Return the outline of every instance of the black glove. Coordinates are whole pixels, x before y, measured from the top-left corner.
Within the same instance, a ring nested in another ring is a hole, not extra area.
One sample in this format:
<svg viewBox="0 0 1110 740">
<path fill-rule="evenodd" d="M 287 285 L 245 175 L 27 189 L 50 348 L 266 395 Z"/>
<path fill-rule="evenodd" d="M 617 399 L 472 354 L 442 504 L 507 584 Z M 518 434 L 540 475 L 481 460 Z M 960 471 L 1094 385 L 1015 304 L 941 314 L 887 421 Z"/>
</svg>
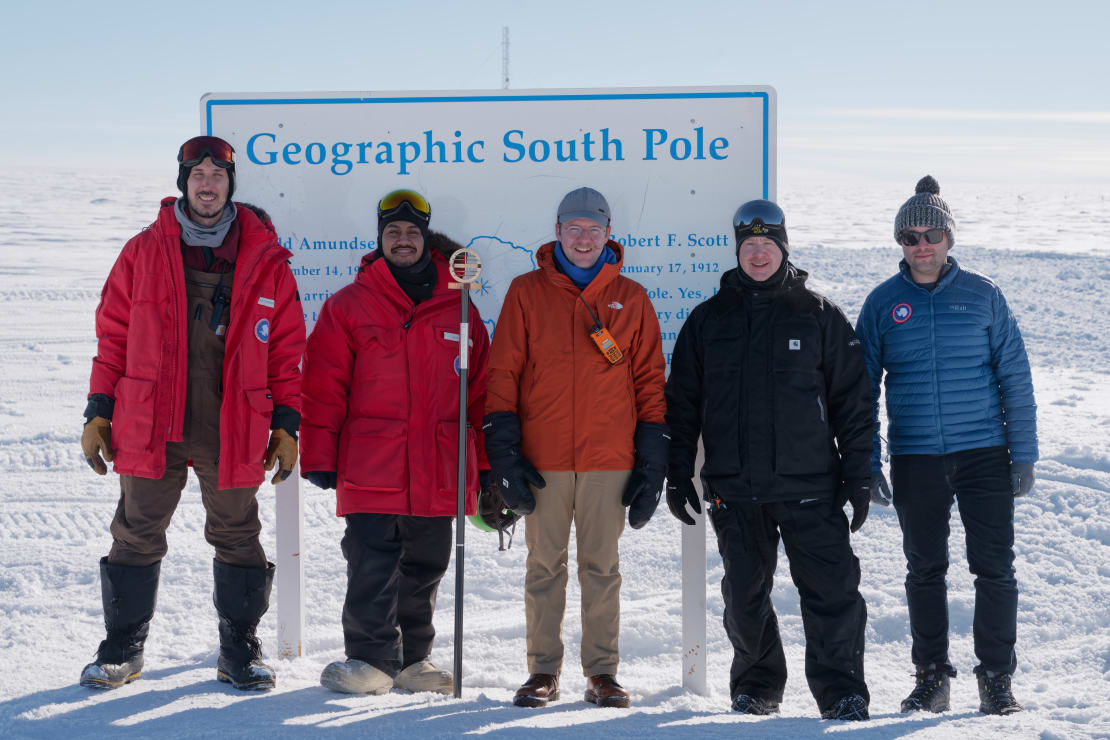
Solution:
<svg viewBox="0 0 1110 740">
<path fill-rule="evenodd" d="M 522 454 L 520 448 L 521 432 L 519 416 L 512 412 L 495 412 L 485 416 L 483 420 L 483 433 L 486 451 L 491 468 L 491 473 L 500 483 L 502 496 L 507 507 L 515 513 L 523 516 L 532 513 L 535 507 L 535 499 L 529 484 L 538 489 L 545 488 L 546 482 L 534 467 Z"/>
<path fill-rule="evenodd" d="M 892 502 L 892 494 L 884 474 L 880 471 L 872 473 L 870 484 L 870 498 L 872 502 L 885 506 L 889 506 Z"/>
<path fill-rule="evenodd" d="M 337 489 L 337 473 L 334 471 L 310 471 L 303 474 L 315 486 L 322 489 Z"/>
<path fill-rule="evenodd" d="M 622 505 L 629 507 L 628 517 L 629 525 L 634 529 L 642 528 L 650 519 L 656 509 L 663 490 L 670 441 L 669 428 L 666 424 L 641 422 L 636 427 L 634 438 L 636 462 L 622 496 Z"/>
<path fill-rule="evenodd" d="M 850 501 L 853 507 L 853 514 L 850 526 L 851 533 L 857 532 L 863 525 L 867 518 L 871 496 L 871 479 L 854 479 L 842 482 L 834 499 L 835 508 L 841 509 L 845 503 Z"/>
<path fill-rule="evenodd" d="M 701 507 L 696 490 L 690 478 L 679 478 L 677 479 L 668 479 L 667 483 L 666 492 L 668 507 L 675 518 L 688 525 L 695 525 L 695 521 L 685 509 L 687 503 L 692 507 L 695 513 L 701 513 Z"/>
<path fill-rule="evenodd" d="M 1012 491 L 1014 497 L 1020 497 L 1025 495 L 1032 491 L 1035 481 L 1034 465 L 1030 463 L 1012 463 L 1010 475 Z"/>
</svg>

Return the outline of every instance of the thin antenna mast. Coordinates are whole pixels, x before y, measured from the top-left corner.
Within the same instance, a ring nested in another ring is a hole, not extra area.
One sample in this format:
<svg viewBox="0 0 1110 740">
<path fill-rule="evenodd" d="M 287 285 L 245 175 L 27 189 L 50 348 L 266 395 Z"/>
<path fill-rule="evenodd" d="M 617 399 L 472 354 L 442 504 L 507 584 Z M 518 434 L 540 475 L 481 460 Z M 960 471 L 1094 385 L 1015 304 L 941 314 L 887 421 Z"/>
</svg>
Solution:
<svg viewBox="0 0 1110 740">
<path fill-rule="evenodd" d="M 509 71 L 509 27 L 502 27 L 502 89 L 509 89 L 509 82 L 510 78 Z"/>
</svg>

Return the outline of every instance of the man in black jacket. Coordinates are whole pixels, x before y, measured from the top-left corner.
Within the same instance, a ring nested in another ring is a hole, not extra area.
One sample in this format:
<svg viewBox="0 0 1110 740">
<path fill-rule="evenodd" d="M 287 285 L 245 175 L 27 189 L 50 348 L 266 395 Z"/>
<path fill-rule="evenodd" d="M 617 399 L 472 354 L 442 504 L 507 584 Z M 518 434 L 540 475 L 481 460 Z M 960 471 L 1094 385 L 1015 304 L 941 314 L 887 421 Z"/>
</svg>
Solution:
<svg viewBox="0 0 1110 740">
<path fill-rule="evenodd" d="M 869 719 L 863 659 L 866 606 L 859 593 L 860 565 L 851 548 L 844 502 L 852 500 L 852 533 L 861 528 L 868 511 L 872 425 L 868 381 L 860 348 L 850 323 L 837 306 L 805 287 L 806 273 L 789 264 L 785 220 L 781 209 L 771 201 L 757 200 L 743 204 L 735 215 L 738 267 L 725 273 L 718 293 L 694 309 L 678 336 L 666 389 L 667 421 L 671 429 L 667 502 L 674 516 L 689 525 L 695 524 L 685 506 L 701 511 L 692 481 L 699 434 L 704 441 L 705 461 L 700 473 L 723 564 L 724 625 L 735 650 L 729 685 L 734 710 L 751 714 L 777 713 L 788 674 L 771 597 L 780 535 L 799 594 L 807 645 L 804 671 L 823 718 L 856 720 Z"/>
</svg>

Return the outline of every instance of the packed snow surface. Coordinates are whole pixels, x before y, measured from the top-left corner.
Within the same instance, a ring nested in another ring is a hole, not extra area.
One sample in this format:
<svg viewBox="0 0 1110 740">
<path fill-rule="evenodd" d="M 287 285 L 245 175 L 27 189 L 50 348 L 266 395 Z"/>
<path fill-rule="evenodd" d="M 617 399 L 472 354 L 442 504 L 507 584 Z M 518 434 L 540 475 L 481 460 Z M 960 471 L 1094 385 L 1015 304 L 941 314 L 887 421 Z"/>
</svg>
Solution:
<svg viewBox="0 0 1110 740">
<path fill-rule="evenodd" d="M 862 591 L 868 605 L 867 666 L 872 722 L 821 722 L 803 676 L 804 641 L 796 592 L 782 555 L 774 595 L 791 673 L 780 717 L 758 718 L 731 714 L 727 686 L 731 651 L 721 626 L 720 563 L 711 534 L 707 545 L 709 696 L 692 695 L 681 687 L 680 527 L 663 506 L 646 528 L 624 533 L 620 680 L 632 692 L 632 710 L 600 709 L 581 701 L 579 589 L 572 576 L 563 634 L 567 644 L 562 700 L 541 711 L 514 708 L 510 696 L 526 676 L 523 586 L 525 551 L 522 532 L 509 552 L 498 552 L 496 536 L 468 530 L 464 699 L 434 695 L 341 696 L 318 686 L 324 665 L 343 656 L 340 614 L 346 578 L 333 495 L 306 485 L 304 561 L 307 603 L 305 656 L 290 660 L 275 658 L 275 607 L 261 622 L 260 635 L 280 678 L 275 692 L 245 694 L 215 681 L 217 631 L 211 596 L 212 551 L 205 542 L 199 490 L 192 477 L 172 523 L 142 680 L 113 692 L 80 689 L 76 678 L 104 635 L 97 561 L 110 547 L 108 528 L 118 494 L 117 478 L 94 476 L 80 455 L 79 438 L 94 339 L 93 314 L 100 288 L 123 242 L 154 218 L 159 197 L 173 193 L 172 171 L 165 176 L 0 170 L 0 301 L 5 309 L 0 344 L 0 661 L 0 738 L 165 737 L 515 737 L 538 731 L 542 737 L 899 737 L 1110 737 L 1110 240 L 1110 188 L 948 187 L 942 192 L 960 219 L 954 257 L 997 280 L 1019 320 L 1034 371 L 1041 453 L 1036 490 L 1016 504 L 1016 550 L 1020 596 L 1015 694 L 1026 710 L 1006 719 L 978 714 L 971 632 L 973 593 L 958 515 L 952 518 L 950 597 L 953 679 L 951 711 L 902 716 L 897 707 L 912 685 L 900 534 L 893 510 L 877 507 L 853 541 L 863 569 Z M 781 200 L 788 215 L 793 262 L 811 273 L 811 284 L 840 304 L 853 320 L 870 289 L 895 271 L 900 254 L 890 235 L 894 214 L 913 186 L 846 187 L 783 180 Z M 451 667 L 454 602 L 454 566 L 440 588 L 434 663 Z M 261 490 L 264 547 L 274 551 L 274 491 L 267 483 Z"/>
</svg>

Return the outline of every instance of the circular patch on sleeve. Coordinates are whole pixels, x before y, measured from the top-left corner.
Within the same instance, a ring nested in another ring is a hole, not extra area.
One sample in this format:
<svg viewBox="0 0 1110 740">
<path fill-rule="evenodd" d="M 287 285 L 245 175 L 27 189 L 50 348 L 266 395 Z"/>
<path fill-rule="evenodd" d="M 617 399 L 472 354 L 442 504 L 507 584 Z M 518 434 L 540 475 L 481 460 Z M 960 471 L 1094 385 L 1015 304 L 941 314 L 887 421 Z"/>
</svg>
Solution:
<svg viewBox="0 0 1110 740">
<path fill-rule="evenodd" d="M 256 324 L 254 328 L 254 334 L 259 341 L 263 343 L 267 343 L 269 338 L 270 326 L 268 318 L 261 318 Z"/>
<path fill-rule="evenodd" d="M 909 303 L 902 302 L 893 307 L 891 315 L 894 322 L 900 324 L 904 323 L 909 320 L 912 315 L 912 308 Z"/>
</svg>

